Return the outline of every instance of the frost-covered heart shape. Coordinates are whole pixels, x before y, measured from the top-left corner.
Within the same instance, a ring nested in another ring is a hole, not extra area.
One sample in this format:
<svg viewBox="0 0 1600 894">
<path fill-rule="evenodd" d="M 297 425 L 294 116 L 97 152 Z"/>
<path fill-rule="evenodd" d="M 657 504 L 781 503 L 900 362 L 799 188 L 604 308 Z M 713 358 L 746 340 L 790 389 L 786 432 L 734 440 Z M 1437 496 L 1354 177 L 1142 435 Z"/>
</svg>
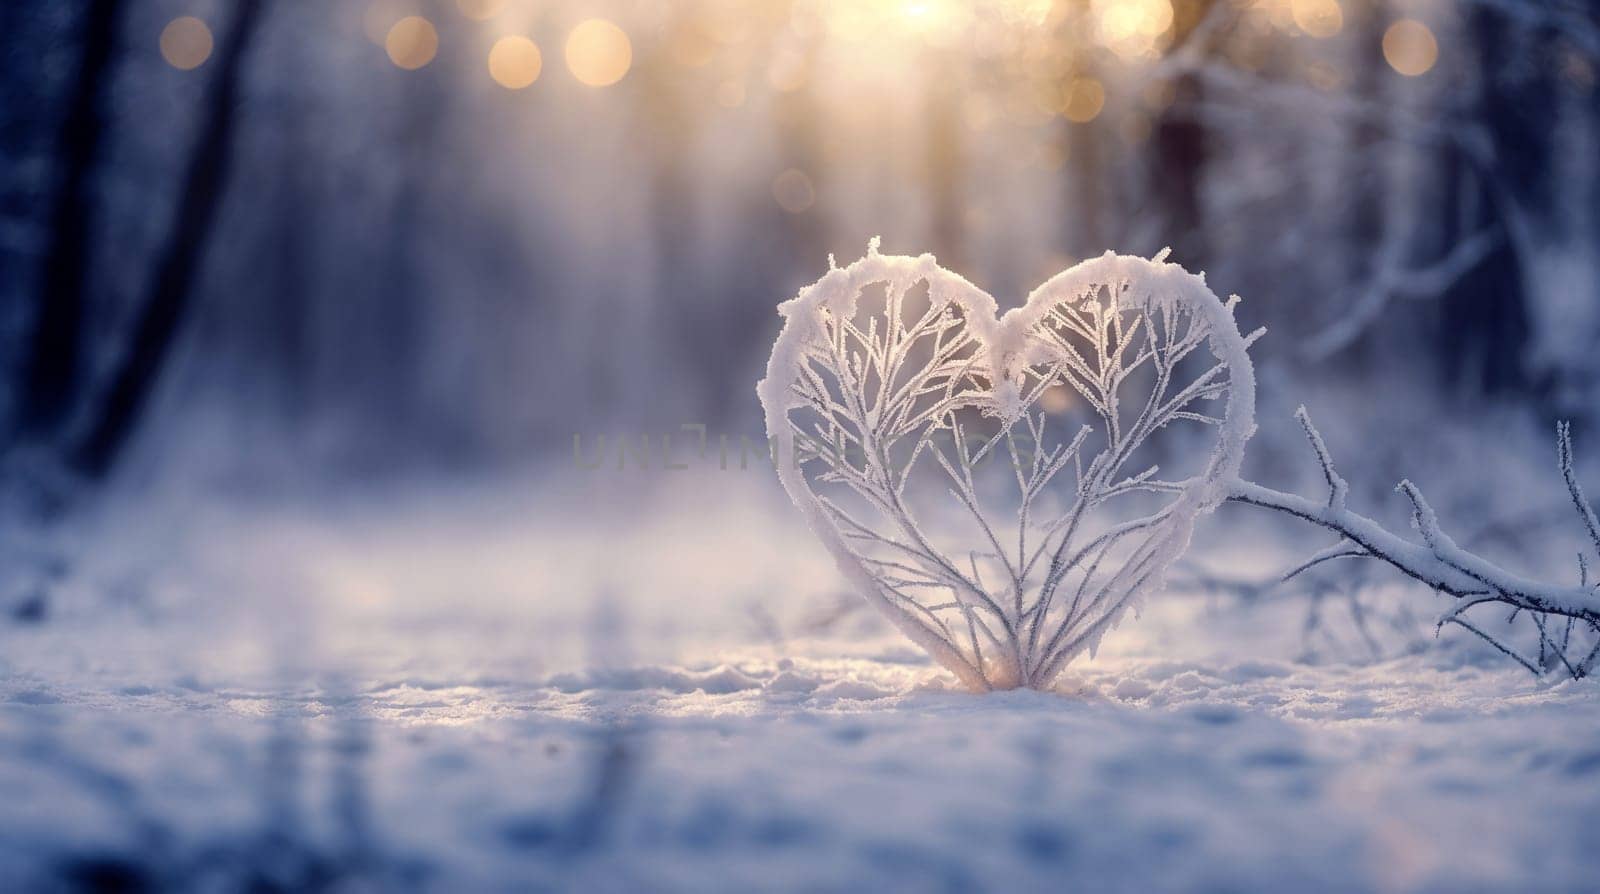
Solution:
<svg viewBox="0 0 1600 894">
<path fill-rule="evenodd" d="M 1142 596 L 1162 586 L 1167 569 L 1186 550 L 1196 520 L 1223 500 L 1254 427 L 1254 381 L 1245 338 L 1232 318 L 1236 297 L 1224 305 L 1200 277 L 1170 263 L 1108 253 L 1058 274 L 1033 291 L 1024 305 L 997 316 L 996 300 L 927 256 L 879 255 L 875 239 L 864 258 L 828 273 L 778 308 L 786 320 L 758 389 L 777 470 L 785 489 L 856 588 L 899 629 L 973 690 L 1049 687 L 1070 660 L 1099 641 Z"/>
</svg>

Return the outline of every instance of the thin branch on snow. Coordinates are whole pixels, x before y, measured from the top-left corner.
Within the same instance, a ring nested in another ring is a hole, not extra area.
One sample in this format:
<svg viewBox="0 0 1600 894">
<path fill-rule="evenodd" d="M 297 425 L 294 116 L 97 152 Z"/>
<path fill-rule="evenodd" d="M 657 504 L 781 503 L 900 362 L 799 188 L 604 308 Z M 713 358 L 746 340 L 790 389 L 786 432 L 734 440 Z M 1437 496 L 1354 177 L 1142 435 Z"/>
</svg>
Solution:
<svg viewBox="0 0 1600 894">
<path fill-rule="evenodd" d="M 1284 576 L 1292 577 L 1320 563 L 1337 558 L 1362 556 L 1379 559 L 1436 591 L 1456 598 L 1460 603 L 1440 617 L 1437 627 L 1453 624 L 1467 629 L 1537 674 L 1554 663 L 1576 678 L 1592 674 L 1600 638 L 1583 659 L 1572 660 L 1572 625 L 1581 625 L 1600 637 L 1600 591 L 1588 582 L 1587 561 L 1580 556 L 1580 585 L 1568 586 L 1532 580 L 1515 574 L 1463 548 L 1445 532 L 1439 518 L 1416 484 L 1403 480 L 1396 488 L 1411 504 L 1413 525 L 1422 540 L 1420 544 L 1400 537 L 1373 520 L 1349 510 L 1336 497 L 1346 492 L 1325 446 L 1302 407 L 1298 415 L 1330 485 L 1330 502 L 1323 504 L 1241 480 L 1233 481 L 1228 499 L 1289 514 L 1343 535 L 1341 543 L 1312 557 Z M 1463 616 L 1467 610 L 1492 603 L 1513 608 L 1513 616 L 1526 611 L 1538 629 L 1541 660 L 1531 661 Z M 1600 552 L 1600 525 L 1576 480 L 1569 429 L 1565 423 L 1558 427 L 1558 463 L 1579 516 Z M 1568 625 L 1557 643 L 1549 628 L 1549 618 L 1561 618 Z"/>
</svg>

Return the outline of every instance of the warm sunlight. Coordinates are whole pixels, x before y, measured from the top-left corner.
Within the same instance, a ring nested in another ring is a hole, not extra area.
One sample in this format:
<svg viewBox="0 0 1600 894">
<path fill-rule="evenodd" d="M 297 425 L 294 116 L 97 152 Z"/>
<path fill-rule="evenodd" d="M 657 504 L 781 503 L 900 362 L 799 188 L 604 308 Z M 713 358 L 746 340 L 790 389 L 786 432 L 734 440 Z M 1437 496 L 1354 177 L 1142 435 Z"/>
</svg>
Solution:
<svg viewBox="0 0 1600 894">
<path fill-rule="evenodd" d="M 0 892 L 455 892 L 1366 894 L 1589 892 L 1600 879 L 1600 23 L 1596 0 L 0 0 L 0 555 Z"/>
</svg>

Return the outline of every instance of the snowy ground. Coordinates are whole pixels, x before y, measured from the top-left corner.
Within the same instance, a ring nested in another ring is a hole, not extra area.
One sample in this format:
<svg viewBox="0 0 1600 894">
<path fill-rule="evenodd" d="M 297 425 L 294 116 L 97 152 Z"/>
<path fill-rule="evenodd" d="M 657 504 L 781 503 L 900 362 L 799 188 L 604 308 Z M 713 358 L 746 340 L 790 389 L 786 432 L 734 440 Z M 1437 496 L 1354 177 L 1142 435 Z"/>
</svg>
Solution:
<svg viewBox="0 0 1600 894">
<path fill-rule="evenodd" d="M 1236 891 L 1593 891 L 1600 881 L 1600 690 L 1592 683 L 1544 683 L 1468 642 L 1378 633 L 1383 661 L 1307 646 L 1305 600 L 1166 594 L 1069 670 L 1061 692 L 971 696 L 840 593 L 841 581 L 772 487 L 692 480 L 645 497 L 588 501 L 530 481 L 357 500 L 196 501 L 182 495 L 122 501 L 74 537 L 93 557 L 68 573 L 44 621 L 0 626 L 0 890 L 277 887 L 358 890 Z M 1295 558 L 1265 538 L 1234 538 L 1226 567 L 1234 576 L 1261 577 Z M 1372 597 L 1437 613 L 1430 596 L 1394 586 Z"/>
</svg>

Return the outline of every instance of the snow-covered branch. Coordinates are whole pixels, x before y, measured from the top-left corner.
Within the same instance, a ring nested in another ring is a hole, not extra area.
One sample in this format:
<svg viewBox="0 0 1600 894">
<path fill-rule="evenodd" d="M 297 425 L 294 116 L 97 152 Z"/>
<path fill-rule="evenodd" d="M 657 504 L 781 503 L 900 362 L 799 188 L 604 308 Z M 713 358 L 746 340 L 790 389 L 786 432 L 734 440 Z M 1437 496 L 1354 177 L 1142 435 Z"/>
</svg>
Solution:
<svg viewBox="0 0 1600 894">
<path fill-rule="evenodd" d="M 865 259 L 830 273 L 782 309 L 789 319 L 760 388 L 783 484 L 867 600 L 973 690 L 1048 686 L 1075 655 L 1093 648 L 1133 602 L 1156 586 L 1187 543 L 1195 518 L 1223 500 L 1217 484 L 1234 476 L 1252 425 L 1253 377 L 1231 310 L 1196 277 L 1162 261 L 1109 255 L 1085 263 L 1039 287 L 1023 307 L 996 318 L 994 300 L 924 257 L 880 256 L 873 245 Z M 1218 447 L 1186 464 L 1191 478 L 1163 481 L 1148 441 L 1170 426 L 1208 433 Z"/>
<path fill-rule="evenodd" d="M 1380 560 L 1437 591 L 1454 597 L 1460 601 L 1437 622 L 1464 627 L 1536 672 L 1557 665 L 1578 678 L 1593 672 L 1600 641 L 1580 658 L 1572 659 L 1572 630 L 1576 624 L 1600 635 L 1600 591 L 1588 581 L 1587 557 L 1579 556 L 1579 584 L 1567 585 L 1530 579 L 1514 573 L 1462 547 L 1445 532 L 1437 515 L 1416 484 L 1403 480 L 1396 489 L 1411 503 L 1413 524 L 1421 539 L 1420 543 L 1399 536 L 1373 520 L 1343 506 L 1344 486 L 1324 443 L 1302 407 L 1298 415 L 1330 486 L 1330 499 L 1323 503 L 1237 479 L 1230 487 L 1229 500 L 1287 513 L 1340 534 L 1342 541 L 1291 570 L 1291 576 L 1335 558 L 1368 557 Z M 1493 604 L 1530 614 L 1539 632 L 1540 658 L 1529 660 L 1464 617 L 1466 610 Z M 1558 429 L 1558 462 L 1574 505 L 1596 551 L 1600 553 L 1600 524 L 1579 486 L 1573 468 L 1569 428 L 1563 423 Z M 1551 623 L 1564 625 L 1558 635 Z"/>
</svg>

